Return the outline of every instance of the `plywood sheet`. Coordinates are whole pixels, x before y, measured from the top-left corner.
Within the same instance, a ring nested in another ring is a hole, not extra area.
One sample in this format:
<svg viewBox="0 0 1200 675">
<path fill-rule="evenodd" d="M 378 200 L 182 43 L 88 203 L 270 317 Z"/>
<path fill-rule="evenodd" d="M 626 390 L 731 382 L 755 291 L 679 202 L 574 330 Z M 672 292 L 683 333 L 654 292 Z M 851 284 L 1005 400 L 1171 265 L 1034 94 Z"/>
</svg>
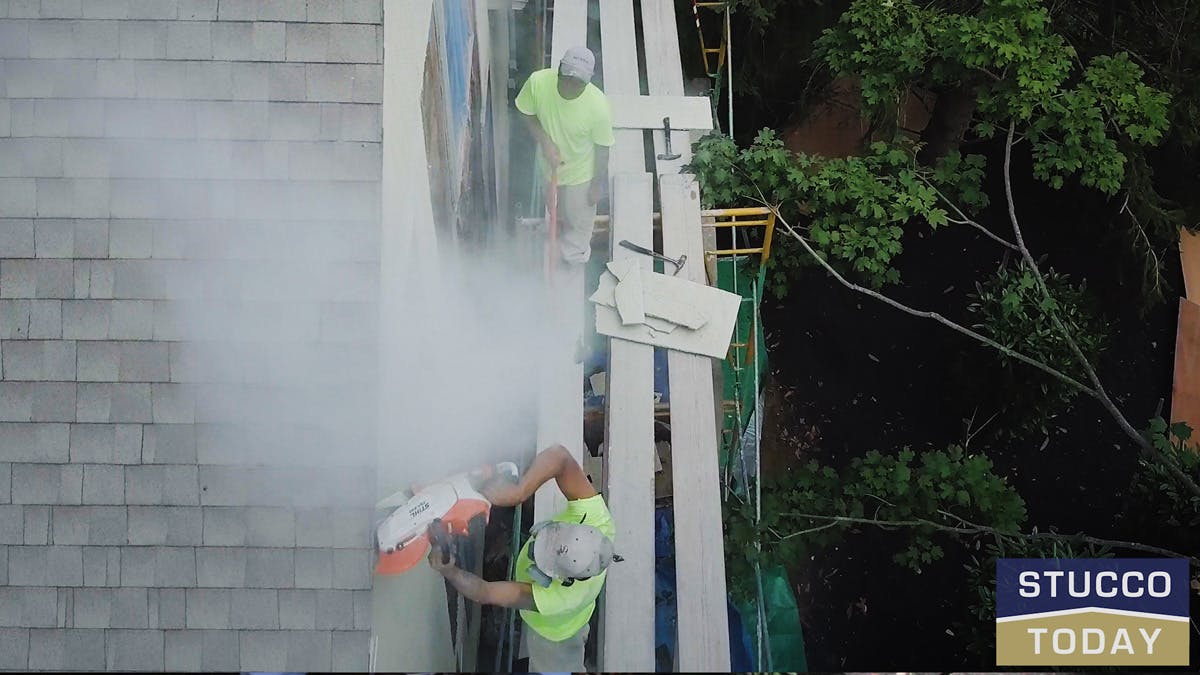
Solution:
<svg viewBox="0 0 1200 675">
<path fill-rule="evenodd" d="M 606 496 L 616 528 L 616 551 L 626 559 L 609 570 L 603 612 L 602 670 L 609 671 L 653 671 L 655 666 L 654 641 L 654 445 L 653 349 L 649 346 L 610 339 L 610 354 L 606 391 Z M 621 173 L 613 176 L 613 239 L 628 239 L 645 246 L 652 246 L 652 189 L 650 173 Z M 639 272 L 650 270 L 650 259 L 618 246 L 611 251 L 614 260 L 634 265 Z"/>
<path fill-rule="evenodd" d="M 1189 233 L 1185 230 L 1181 230 L 1180 243 L 1180 250 L 1185 288 L 1185 297 L 1195 302 L 1200 302 L 1200 235 Z"/>
<path fill-rule="evenodd" d="M 1179 311 L 1174 370 L 1174 381 L 1171 408 L 1171 417 L 1173 422 L 1187 422 L 1195 431 L 1200 432 L 1200 304 L 1181 297 Z"/>
<path fill-rule="evenodd" d="M 710 101 L 707 97 L 685 96 L 646 96 L 615 94 L 608 94 L 613 113 L 613 123 L 615 128 L 635 129 L 662 129 L 664 117 L 670 117 L 672 129 L 686 130 L 693 129 L 707 130 L 712 128 L 712 113 Z"/>
<path fill-rule="evenodd" d="M 645 37 L 645 56 L 648 93 L 652 95 L 683 96 L 685 92 L 682 73 L 678 31 L 673 2 L 642 2 L 641 7 L 643 30 Z M 656 131 L 652 134 L 655 151 L 655 174 L 677 173 L 691 161 L 691 150 L 687 131 L 671 131 L 671 151 L 681 156 L 673 160 L 659 158 L 666 155 L 665 132 Z M 673 118 L 672 127 L 676 126 Z"/>
<path fill-rule="evenodd" d="M 673 501 L 686 507 L 675 511 L 675 532 L 679 671 L 728 672 L 730 663 L 718 458 L 718 433 L 714 410 L 714 387 L 712 363 L 708 358 L 673 351 L 668 354 L 672 439 Z M 692 175 L 673 174 L 660 176 L 663 245 L 666 250 L 685 253 L 690 260 L 703 261 L 699 189 Z M 704 283 L 704 265 L 688 263 L 680 273 L 693 282 Z"/>
</svg>

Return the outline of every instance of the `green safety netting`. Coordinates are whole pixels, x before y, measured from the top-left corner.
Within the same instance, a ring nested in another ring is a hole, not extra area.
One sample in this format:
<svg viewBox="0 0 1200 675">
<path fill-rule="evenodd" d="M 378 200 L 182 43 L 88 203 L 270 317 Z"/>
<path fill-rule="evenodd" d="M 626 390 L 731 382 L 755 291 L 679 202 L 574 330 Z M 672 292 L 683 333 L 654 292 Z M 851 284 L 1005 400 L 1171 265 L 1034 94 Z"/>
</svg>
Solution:
<svg viewBox="0 0 1200 675">
<path fill-rule="evenodd" d="M 753 350 L 735 347 L 723 365 L 724 401 L 735 403 L 724 407 L 721 461 L 736 490 L 743 495 L 757 478 L 759 469 L 754 446 L 758 443 L 756 412 L 763 376 L 767 371 L 767 355 L 765 341 L 757 313 L 765 280 L 765 270 L 756 256 L 718 258 L 716 286 L 741 295 L 744 300 L 739 311 L 733 343 L 753 343 Z M 749 639 L 750 652 L 758 670 L 801 672 L 808 671 L 805 647 L 796 600 L 783 567 L 760 570 L 765 629 L 762 633 L 762 662 L 757 662 L 759 650 L 758 609 L 753 601 L 737 605 Z"/>
</svg>

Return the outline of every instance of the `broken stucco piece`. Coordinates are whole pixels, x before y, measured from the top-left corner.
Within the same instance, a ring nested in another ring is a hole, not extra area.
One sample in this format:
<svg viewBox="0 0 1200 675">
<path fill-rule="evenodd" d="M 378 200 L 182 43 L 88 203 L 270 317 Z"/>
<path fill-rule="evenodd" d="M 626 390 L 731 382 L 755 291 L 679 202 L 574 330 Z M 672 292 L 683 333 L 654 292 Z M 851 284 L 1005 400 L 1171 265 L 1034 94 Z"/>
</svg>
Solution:
<svg viewBox="0 0 1200 675">
<path fill-rule="evenodd" d="M 643 312 L 647 320 L 638 323 L 646 323 L 657 330 L 668 332 L 667 324 L 676 324 L 694 330 L 700 330 L 709 320 L 710 310 L 706 308 L 708 286 L 654 272 L 644 272 L 636 268 L 632 270 L 616 263 L 608 263 L 609 270 L 600 276 L 598 288 L 589 298 L 592 303 L 621 310 L 615 296 L 617 287 L 625 282 L 618 279 L 616 272 L 630 279 L 632 274 L 638 276 L 642 291 Z M 650 322 L 651 317 L 660 321 Z"/>
<path fill-rule="evenodd" d="M 640 272 L 636 267 L 624 273 L 620 281 L 614 289 L 614 300 L 619 314 L 624 325 L 639 324 L 644 323 L 646 319 L 644 308 L 643 291 Z"/>
</svg>

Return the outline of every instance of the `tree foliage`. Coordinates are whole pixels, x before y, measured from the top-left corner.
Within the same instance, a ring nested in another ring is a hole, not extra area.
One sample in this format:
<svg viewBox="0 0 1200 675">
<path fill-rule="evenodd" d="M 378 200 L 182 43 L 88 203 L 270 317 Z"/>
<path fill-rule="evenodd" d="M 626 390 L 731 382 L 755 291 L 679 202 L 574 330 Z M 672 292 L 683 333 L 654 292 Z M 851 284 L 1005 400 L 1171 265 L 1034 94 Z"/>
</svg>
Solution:
<svg viewBox="0 0 1200 675">
<path fill-rule="evenodd" d="M 1050 270 L 1043 272 L 1052 297 L 1046 298 L 1038 287 L 1032 270 L 1024 264 L 1005 268 L 983 283 L 978 283 L 969 310 L 976 318 L 975 328 L 1005 346 L 1025 354 L 1033 354 L 1052 368 L 1081 380 L 1087 378 L 1064 334 L 1053 324 L 1052 313 L 1057 314 L 1087 359 L 1092 363 L 1101 354 L 1108 340 L 1108 327 L 1083 285 L 1073 285 L 1069 278 Z M 1001 428 L 1026 433 L 1037 431 L 1046 433 L 1049 420 L 1062 412 L 1079 395 L 1077 389 L 1040 371 L 1035 371 L 998 351 L 993 358 L 1002 370 L 998 377 L 979 376 L 996 384 L 1002 392 L 1021 392 L 1021 396 L 1004 395 L 1010 414 L 1009 425 Z"/>
<path fill-rule="evenodd" d="M 1193 533 L 1200 525 L 1200 497 L 1182 490 L 1178 483 L 1165 469 L 1162 464 L 1141 459 L 1132 486 L 1133 493 L 1140 500 L 1150 505 L 1159 521 L 1158 525 Z M 1193 429 L 1185 423 L 1169 424 L 1159 416 L 1151 420 L 1146 434 L 1157 448 L 1172 461 L 1177 462 L 1186 473 L 1200 480 L 1200 447 L 1193 439 Z"/>
<path fill-rule="evenodd" d="M 858 1 L 820 39 L 819 52 L 832 69 L 860 77 L 863 99 L 869 109 L 892 105 L 914 85 L 969 87 L 975 99 L 974 134 L 985 139 L 1011 124 L 1017 128 L 1017 141 L 1030 144 L 1034 177 L 1056 188 L 1072 177 L 1109 195 L 1118 192 L 1125 178 L 1126 157 L 1120 146 L 1154 145 L 1166 130 L 1169 96 L 1145 83 L 1143 70 L 1124 54 L 1097 57 L 1080 70 L 1072 47 L 1050 29 L 1049 14 L 1038 0 L 984 0 L 976 14 L 955 14 L 907 0 Z M 739 151 L 729 139 L 710 135 L 697 144 L 690 170 L 699 176 L 709 206 L 767 202 L 779 205 L 789 220 L 806 213 L 810 220 L 809 238 L 825 258 L 876 288 L 899 281 L 897 262 L 905 229 L 913 219 L 934 228 L 963 220 L 989 203 L 981 186 L 987 167 L 983 155 L 947 152 L 927 166 L 918 161 L 916 145 L 902 136 L 872 143 L 861 156 L 833 159 L 790 153 L 773 131 L 761 130 L 752 145 Z M 779 297 L 803 268 L 796 247 L 784 245 L 773 254 L 771 288 Z"/>
<path fill-rule="evenodd" d="M 820 251 L 829 259 L 876 288 L 899 281 L 900 273 L 893 260 L 904 250 L 901 241 L 907 225 L 914 220 L 935 229 L 951 222 L 942 194 L 973 211 L 987 204 L 987 197 L 980 186 L 985 161 L 978 155 L 963 157 L 953 152 L 931 169 L 917 164 L 913 143 L 900 139 L 893 143 L 875 142 L 864 155 L 829 160 L 790 152 L 772 130 L 763 129 L 750 147 L 739 151 L 731 139 L 714 133 L 698 141 L 689 170 L 696 173 L 704 189 L 701 196 L 708 207 L 757 202 L 761 199 L 780 206 L 783 213 L 793 217 L 805 212 L 810 218 L 809 236 Z M 802 267 L 798 262 L 804 253 L 786 244 L 775 249 L 769 264 L 772 270 L 771 290 L 781 298 Z"/>
<path fill-rule="evenodd" d="M 1035 176 L 1057 188 L 1076 173 L 1083 184 L 1113 195 L 1122 186 L 1125 158 L 1117 146 L 1122 135 L 1135 145 L 1157 144 L 1167 127 L 1168 94 L 1144 83 L 1144 71 L 1124 53 L 1096 57 L 1078 74 L 1076 51 L 1051 28 L 1049 12 L 1039 0 L 985 0 L 976 14 L 958 14 L 908 0 L 886 0 L 882 2 L 856 2 L 820 40 L 819 49 L 832 69 L 860 77 L 864 104 L 871 110 L 894 104 L 910 87 L 919 86 L 937 90 L 966 86 L 977 100 L 973 130 L 985 139 L 1015 120 L 1033 149 Z"/>
<path fill-rule="evenodd" d="M 829 515 L 897 521 L 923 520 L 957 526 L 960 518 L 1017 534 L 1027 517 L 1023 499 L 994 470 L 986 455 L 971 453 L 956 445 L 946 449 L 917 452 L 907 448 L 891 455 L 874 451 L 854 460 L 841 472 L 812 459 L 788 474 L 763 478 L 761 518 L 755 526 L 756 512 L 750 504 L 732 500 L 725 505 L 727 572 L 735 597 L 746 598 L 752 594 L 755 561 L 764 566 L 792 562 L 842 540 L 847 532 L 858 527 L 851 523 L 831 523 L 808 515 Z M 919 573 L 924 566 L 943 557 L 947 535 L 928 525 L 909 528 L 893 558 L 900 565 Z"/>
</svg>

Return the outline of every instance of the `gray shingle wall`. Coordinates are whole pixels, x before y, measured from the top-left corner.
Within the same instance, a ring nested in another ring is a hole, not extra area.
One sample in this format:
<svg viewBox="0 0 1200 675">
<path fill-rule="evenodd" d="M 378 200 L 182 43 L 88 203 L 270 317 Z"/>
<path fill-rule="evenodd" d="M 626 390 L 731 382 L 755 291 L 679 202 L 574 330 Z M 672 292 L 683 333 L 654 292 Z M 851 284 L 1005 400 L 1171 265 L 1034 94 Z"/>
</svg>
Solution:
<svg viewBox="0 0 1200 675">
<path fill-rule="evenodd" d="M 0 571 L 0 670 L 365 670 L 371 617 L 369 529 L 374 488 L 374 387 L 378 265 L 382 66 L 382 0 L 0 0 Z"/>
</svg>

